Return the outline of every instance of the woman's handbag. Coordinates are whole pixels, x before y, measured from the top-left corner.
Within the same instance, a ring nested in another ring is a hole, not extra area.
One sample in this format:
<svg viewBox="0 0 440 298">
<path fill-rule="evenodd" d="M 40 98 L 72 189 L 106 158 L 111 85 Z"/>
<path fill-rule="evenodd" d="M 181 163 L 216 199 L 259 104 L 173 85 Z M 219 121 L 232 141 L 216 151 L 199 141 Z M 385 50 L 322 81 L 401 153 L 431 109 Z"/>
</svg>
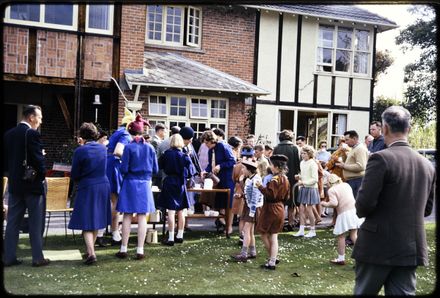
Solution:
<svg viewBox="0 0 440 298">
<path fill-rule="evenodd" d="M 35 180 L 37 173 L 37 171 L 31 166 L 27 164 L 27 133 L 29 129 L 28 129 L 25 134 L 25 158 L 23 162 L 24 172 L 22 179 L 27 182 L 32 182 Z"/>
</svg>

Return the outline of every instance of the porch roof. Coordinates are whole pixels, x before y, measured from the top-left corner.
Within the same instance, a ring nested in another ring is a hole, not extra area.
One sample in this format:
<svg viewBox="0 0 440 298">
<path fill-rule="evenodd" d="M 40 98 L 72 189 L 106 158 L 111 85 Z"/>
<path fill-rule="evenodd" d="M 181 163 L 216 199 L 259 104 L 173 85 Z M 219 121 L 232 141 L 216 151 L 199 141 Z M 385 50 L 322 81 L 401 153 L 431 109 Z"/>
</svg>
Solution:
<svg viewBox="0 0 440 298">
<path fill-rule="evenodd" d="M 170 88 L 176 88 L 188 90 L 198 90 L 246 94 L 253 95 L 263 95 L 271 93 L 255 85 L 223 72 L 180 55 L 168 52 L 162 52 L 146 51 L 144 54 L 144 67 L 142 71 L 136 71 L 124 70 L 125 79 L 130 89 L 133 89 L 133 85 L 157 87 Z"/>
<path fill-rule="evenodd" d="M 399 27 L 396 23 L 384 17 L 378 15 L 355 5 L 315 5 L 317 4 L 309 5 L 304 5 L 300 4 L 296 5 L 280 4 L 262 4 L 260 5 L 244 5 L 244 6 L 263 10 L 276 11 L 282 13 L 290 13 L 307 16 L 326 18 L 337 20 L 347 21 L 373 25 L 375 25 L 382 31 L 393 29 Z"/>
</svg>

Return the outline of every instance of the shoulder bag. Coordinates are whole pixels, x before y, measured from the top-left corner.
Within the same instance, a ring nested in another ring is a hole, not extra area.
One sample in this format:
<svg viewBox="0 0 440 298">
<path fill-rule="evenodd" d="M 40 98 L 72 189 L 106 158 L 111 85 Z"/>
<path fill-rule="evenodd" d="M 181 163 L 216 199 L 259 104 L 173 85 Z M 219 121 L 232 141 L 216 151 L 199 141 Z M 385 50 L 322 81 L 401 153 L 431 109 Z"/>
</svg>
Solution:
<svg viewBox="0 0 440 298">
<path fill-rule="evenodd" d="M 23 177 L 22 179 L 27 182 L 32 182 L 35 180 L 37 173 L 37 171 L 31 166 L 27 164 L 27 133 L 29 129 L 27 129 L 25 135 L 25 158 L 23 162 L 24 172 Z"/>
</svg>

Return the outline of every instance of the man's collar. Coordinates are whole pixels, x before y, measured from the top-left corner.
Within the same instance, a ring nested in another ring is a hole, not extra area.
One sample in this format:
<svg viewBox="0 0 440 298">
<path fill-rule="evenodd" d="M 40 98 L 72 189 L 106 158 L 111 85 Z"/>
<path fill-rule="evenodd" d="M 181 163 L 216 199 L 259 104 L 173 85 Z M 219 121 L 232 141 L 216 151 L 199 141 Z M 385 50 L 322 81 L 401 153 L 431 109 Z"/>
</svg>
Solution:
<svg viewBox="0 0 440 298">
<path fill-rule="evenodd" d="M 32 128 L 30 124 L 29 123 L 25 121 L 24 121 L 19 122 L 26 125 L 30 128 Z"/>
</svg>

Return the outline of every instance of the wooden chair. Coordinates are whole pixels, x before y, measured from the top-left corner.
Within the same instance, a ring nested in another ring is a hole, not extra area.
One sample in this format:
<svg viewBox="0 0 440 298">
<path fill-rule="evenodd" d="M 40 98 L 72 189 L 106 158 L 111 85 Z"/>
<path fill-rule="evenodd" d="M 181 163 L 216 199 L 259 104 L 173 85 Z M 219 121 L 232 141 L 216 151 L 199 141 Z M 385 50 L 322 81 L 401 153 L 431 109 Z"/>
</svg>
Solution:
<svg viewBox="0 0 440 298">
<path fill-rule="evenodd" d="M 50 220 L 52 216 L 52 213 L 63 213 L 64 217 L 65 229 L 65 235 L 67 239 L 67 213 L 71 213 L 74 209 L 67 207 L 68 199 L 70 179 L 69 177 L 46 177 L 47 188 L 46 203 L 46 218 L 48 218 L 46 228 L 46 232 L 45 241 L 46 241 L 50 223 Z M 73 238 L 75 239 L 75 235 L 72 229 Z"/>
</svg>

